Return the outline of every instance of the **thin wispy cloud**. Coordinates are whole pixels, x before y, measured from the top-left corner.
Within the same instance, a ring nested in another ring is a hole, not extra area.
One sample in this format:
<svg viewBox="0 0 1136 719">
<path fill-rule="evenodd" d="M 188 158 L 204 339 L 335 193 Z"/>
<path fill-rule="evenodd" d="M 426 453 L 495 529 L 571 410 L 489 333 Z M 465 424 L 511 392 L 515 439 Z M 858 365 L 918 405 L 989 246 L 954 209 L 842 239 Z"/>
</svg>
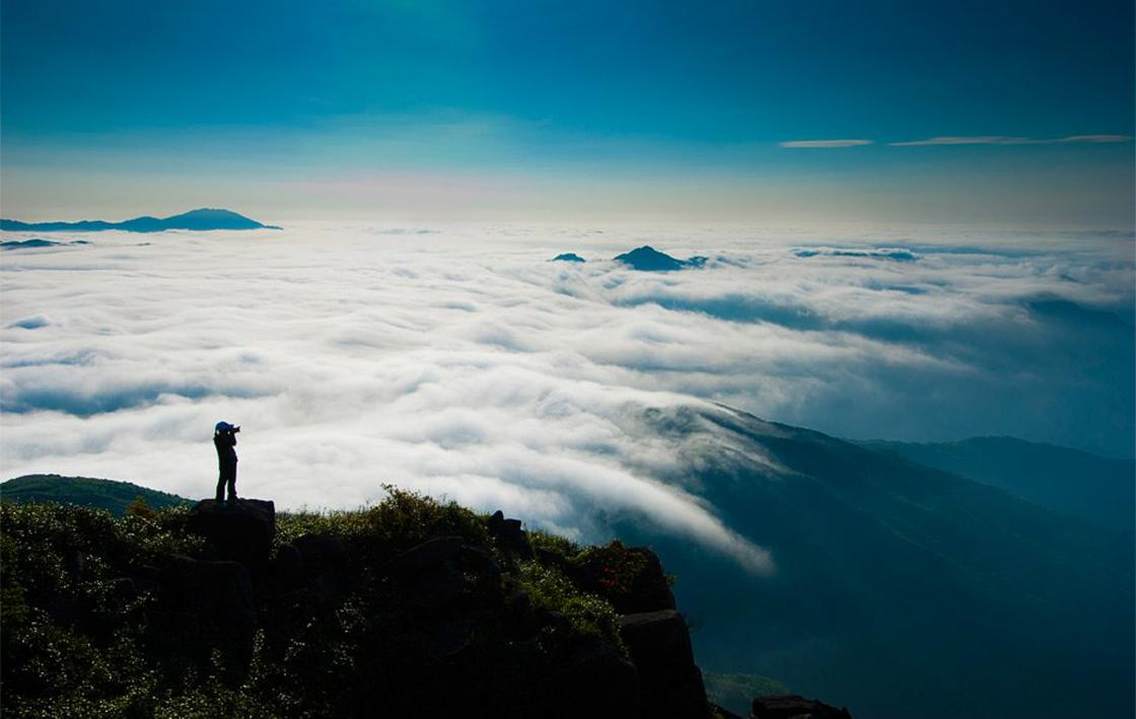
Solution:
<svg viewBox="0 0 1136 719">
<path fill-rule="evenodd" d="M 1062 138 L 1057 142 L 1078 143 L 1118 143 L 1127 142 L 1133 140 L 1132 136 L 1127 135 L 1109 134 L 1096 134 L 1094 135 L 1079 135 Z"/>
<path fill-rule="evenodd" d="M 1090 144 L 1102 144 L 1127 142 L 1131 140 L 1131 136 L 1111 134 L 1097 134 L 1095 135 L 1076 135 L 1059 138 L 1034 138 L 1018 136 L 939 136 L 918 140 L 888 143 L 897 147 L 911 146 L 1003 145 L 1040 145 L 1085 143 Z"/>
<path fill-rule="evenodd" d="M 780 146 L 785 148 L 806 149 L 825 149 L 844 148 L 862 146 L 874 144 L 874 141 L 863 139 L 825 139 L 823 140 L 800 140 L 784 141 L 779 143 Z"/>
</svg>

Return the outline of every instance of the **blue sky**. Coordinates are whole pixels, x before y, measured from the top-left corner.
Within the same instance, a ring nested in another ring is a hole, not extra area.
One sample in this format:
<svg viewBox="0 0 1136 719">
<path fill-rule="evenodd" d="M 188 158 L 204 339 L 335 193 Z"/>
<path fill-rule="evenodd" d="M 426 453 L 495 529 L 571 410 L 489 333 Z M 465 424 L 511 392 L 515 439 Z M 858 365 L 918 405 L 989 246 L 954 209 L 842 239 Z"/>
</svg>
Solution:
<svg viewBox="0 0 1136 719">
<path fill-rule="evenodd" d="M 268 213 L 327 215 L 486 209 L 504 216 L 636 213 L 742 218 L 952 221 L 1086 225 L 1131 224 L 1134 76 L 1130 2 L 861 3 L 499 2 L 156 3 L 115 0 L 103 3 L 4 0 L 1 11 L 4 215 L 119 214 L 182 209 L 186 204 L 226 204 Z M 872 144 L 838 147 L 793 146 L 794 141 L 863 140 Z M 926 145 L 892 145 L 947 137 Z"/>
</svg>

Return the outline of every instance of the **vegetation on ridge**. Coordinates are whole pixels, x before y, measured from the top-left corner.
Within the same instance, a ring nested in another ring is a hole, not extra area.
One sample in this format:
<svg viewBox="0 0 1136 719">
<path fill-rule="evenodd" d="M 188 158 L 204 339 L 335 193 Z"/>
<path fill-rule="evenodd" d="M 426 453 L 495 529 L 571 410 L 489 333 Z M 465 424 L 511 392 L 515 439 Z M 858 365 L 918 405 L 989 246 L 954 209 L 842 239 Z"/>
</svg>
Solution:
<svg viewBox="0 0 1136 719">
<path fill-rule="evenodd" d="M 618 572 L 639 562 L 635 551 L 614 543 L 606 548 L 583 548 L 547 535 L 534 535 L 535 558 L 517 557 L 497 545 L 487 528 L 490 519 L 463 508 L 392 488 L 383 502 L 352 512 L 277 514 L 272 563 L 262 576 L 253 575 L 255 618 L 248 629 L 250 652 L 242 654 L 237 636 L 219 636 L 194 627 L 184 607 L 173 607 L 167 586 L 173 576 L 183 579 L 215 556 L 213 548 L 189 530 L 191 512 L 183 507 L 154 510 L 139 501 L 121 518 L 99 509 L 43 503 L 0 504 L 0 555 L 3 625 L 0 700 L 11 717 L 314 717 L 355 715 L 379 693 L 386 702 L 409 686 L 438 695 L 458 687 L 428 685 L 454 677 L 438 668 L 455 660 L 480 672 L 486 698 L 540 690 L 557 667 L 575 666 L 575 657 L 608 651 L 616 663 L 627 654 L 619 639 L 617 615 L 610 598 L 582 585 L 572 567 L 600 566 L 598 576 L 610 578 L 614 597 L 631 584 Z M 433 574 L 425 587 L 420 576 L 399 575 L 399 561 L 423 542 L 460 537 L 463 555 L 460 575 Z M 298 588 L 283 589 L 289 558 L 298 548 L 321 553 Z M 211 588 L 203 572 L 186 601 L 208 603 L 224 592 Z M 239 613 L 240 599 L 215 606 L 218 613 Z M 567 687 L 544 687 L 562 693 Z"/>
</svg>

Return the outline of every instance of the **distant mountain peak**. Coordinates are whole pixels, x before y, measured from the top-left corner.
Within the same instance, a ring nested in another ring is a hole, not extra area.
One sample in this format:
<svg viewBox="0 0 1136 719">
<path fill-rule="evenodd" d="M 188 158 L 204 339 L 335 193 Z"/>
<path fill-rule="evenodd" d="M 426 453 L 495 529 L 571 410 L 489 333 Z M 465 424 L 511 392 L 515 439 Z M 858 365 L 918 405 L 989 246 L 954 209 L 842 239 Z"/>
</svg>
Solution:
<svg viewBox="0 0 1136 719">
<path fill-rule="evenodd" d="M 276 226 L 266 225 L 231 210 L 219 208 L 199 208 L 183 213 L 163 218 L 142 216 L 119 222 L 111 222 L 100 220 L 85 220 L 74 222 L 51 222 L 29 223 L 8 219 L 0 219 L 0 230 L 48 232 L 61 231 L 90 232 L 94 231 L 117 230 L 133 232 L 159 232 L 167 230 L 184 230 L 201 231 L 224 230 L 281 229 Z"/>
<path fill-rule="evenodd" d="M 583 263 L 587 261 L 576 253 L 568 252 L 557 255 L 550 261 L 562 261 L 566 262 Z"/>
<path fill-rule="evenodd" d="M 613 259 L 638 271 L 673 271 L 687 268 L 703 266 L 706 261 L 706 257 L 693 257 L 683 261 L 657 250 L 647 244 L 617 256 Z"/>
<path fill-rule="evenodd" d="M 220 208 L 197 208 L 166 219 L 198 217 L 239 218 L 242 219 L 250 219 L 231 210 Z"/>
</svg>

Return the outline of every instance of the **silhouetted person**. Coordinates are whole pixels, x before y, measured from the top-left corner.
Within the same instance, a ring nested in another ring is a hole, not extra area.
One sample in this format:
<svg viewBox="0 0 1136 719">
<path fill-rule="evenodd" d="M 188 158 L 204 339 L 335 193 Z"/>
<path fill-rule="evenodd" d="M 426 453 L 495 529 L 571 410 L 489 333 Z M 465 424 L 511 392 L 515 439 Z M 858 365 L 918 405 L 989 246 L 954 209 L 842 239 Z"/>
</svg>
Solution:
<svg viewBox="0 0 1136 719">
<path fill-rule="evenodd" d="M 235 485 L 238 458 L 235 451 L 236 439 L 235 434 L 240 431 L 240 427 L 232 425 L 224 421 L 219 421 L 215 427 L 215 432 L 213 440 L 217 451 L 219 464 L 219 478 L 216 490 L 216 502 L 221 503 L 224 498 L 225 488 L 227 484 L 228 502 L 233 504 L 237 499 Z"/>
</svg>

